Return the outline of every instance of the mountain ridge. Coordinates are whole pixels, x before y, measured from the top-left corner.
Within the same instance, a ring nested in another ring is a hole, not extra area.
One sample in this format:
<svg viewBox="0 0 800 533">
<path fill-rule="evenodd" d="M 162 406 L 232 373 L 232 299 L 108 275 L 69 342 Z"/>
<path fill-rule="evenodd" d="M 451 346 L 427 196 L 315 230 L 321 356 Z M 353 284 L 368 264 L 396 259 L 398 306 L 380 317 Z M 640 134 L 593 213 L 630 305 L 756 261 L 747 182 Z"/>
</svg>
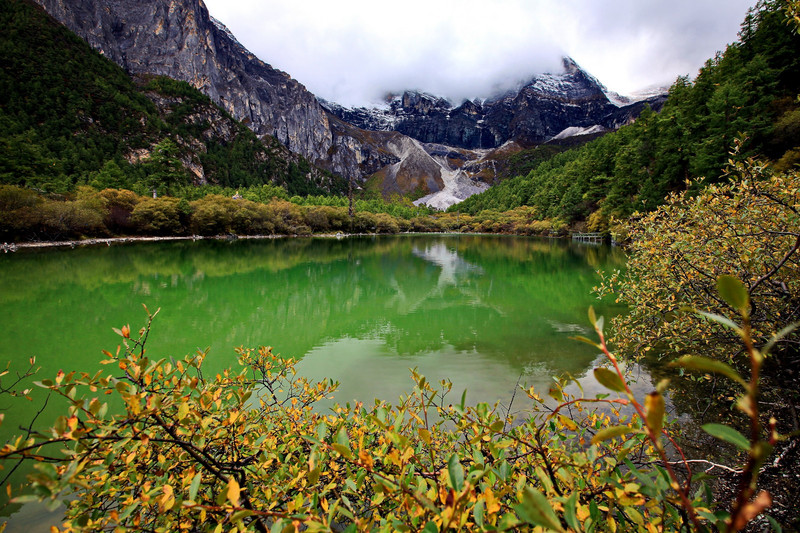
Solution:
<svg viewBox="0 0 800 533">
<path fill-rule="evenodd" d="M 322 105 L 333 114 L 361 128 L 376 131 L 398 131 L 425 143 L 445 144 L 454 147 L 472 149 L 495 149 L 512 140 L 524 145 L 535 145 L 547 142 L 570 128 L 586 129 L 599 127 L 606 131 L 615 129 L 633 119 L 646 104 L 657 110 L 664 103 L 666 91 L 640 98 L 622 97 L 611 92 L 593 76 L 584 70 L 571 58 L 563 57 L 563 72 L 536 74 L 512 88 L 484 97 L 463 100 L 459 105 L 445 97 L 418 90 L 410 90 L 388 95 L 382 105 L 350 107 L 319 99 Z"/>
<path fill-rule="evenodd" d="M 260 136 L 274 136 L 291 151 L 304 156 L 314 165 L 337 174 L 357 184 L 382 178 L 381 191 L 430 195 L 443 191 L 446 184 L 441 176 L 454 172 L 463 187 L 491 183 L 496 179 L 495 164 L 481 164 L 486 150 L 499 149 L 511 141 L 522 147 L 543 143 L 570 127 L 587 129 L 597 125 L 596 116 L 609 114 L 613 107 L 596 80 L 575 66 L 564 66 L 579 87 L 570 95 L 548 93 L 546 84 L 528 84 L 516 95 L 509 93 L 488 103 L 475 101 L 462 103 L 454 112 L 442 112 L 443 103 L 429 107 L 426 99 L 409 94 L 407 105 L 416 110 L 406 120 L 398 121 L 395 129 L 379 129 L 327 110 L 303 85 L 288 74 L 272 67 L 247 50 L 223 24 L 211 17 L 202 0 L 158 0 L 142 4 L 133 0 L 88 0 L 78 3 L 67 0 L 34 0 L 50 14 L 132 75 L 164 75 L 193 85 Z M 429 157 L 441 145 L 473 152 L 458 152 L 474 169 L 469 171 L 457 165 L 462 158 L 447 158 L 432 166 Z M 631 120 L 636 110 L 615 117 L 611 128 Z M 390 131 L 409 136 L 419 143 L 398 142 L 394 136 L 382 134 Z M 388 169 L 375 178 L 377 172 L 394 164 L 404 168 Z M 398 175 L 410 178 L 393 182 Z"/>
</svg>

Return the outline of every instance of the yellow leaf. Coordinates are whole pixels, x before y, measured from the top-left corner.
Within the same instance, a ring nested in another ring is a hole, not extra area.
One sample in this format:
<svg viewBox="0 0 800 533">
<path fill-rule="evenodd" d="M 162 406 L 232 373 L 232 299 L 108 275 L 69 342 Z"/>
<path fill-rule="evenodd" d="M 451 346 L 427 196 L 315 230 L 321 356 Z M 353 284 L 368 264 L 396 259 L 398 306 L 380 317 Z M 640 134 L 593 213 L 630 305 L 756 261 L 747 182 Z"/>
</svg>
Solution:
<svg viewBox="0 0 800 533">
<path fill-rule="evenodd" d="M 227 491 L 227 498 L 235 508 L 239 506 L 240 487 L 237 481 L 232 477 L 231 477 L 228 484 Z"/>
<path fill-rule="evenodd" d="M 426 444 L 430 445 L 431 443 L 431 437 L 430 433 L 427 429 L 421 428 L 419 430 L 419 434 L 422 439 Z"/>
</svg>

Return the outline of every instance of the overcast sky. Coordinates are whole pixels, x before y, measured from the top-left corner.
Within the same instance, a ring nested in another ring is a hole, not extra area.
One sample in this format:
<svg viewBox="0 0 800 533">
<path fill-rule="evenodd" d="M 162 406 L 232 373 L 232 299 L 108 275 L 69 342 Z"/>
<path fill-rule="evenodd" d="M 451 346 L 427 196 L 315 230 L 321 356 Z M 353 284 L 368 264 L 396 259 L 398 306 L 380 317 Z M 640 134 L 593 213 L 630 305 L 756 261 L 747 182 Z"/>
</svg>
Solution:
<svg viewBox="0 0 800 533">
<path fill-rule="evenodd" d="M 360 0 L 204 0 L 212 16 L 225 23 L 242 44 L 262 60 L 291 75 L 319 97 L 349 105 L 378 101 L 386 92 L 419 89 L 456 99 L 490 96 L 498 86 L 512 85 L 537 73 L 559 70 L 561 56 L 568 55 L 612 90 L 625 94 L 656 85 L 670 85 L 678 75 L 694 75 L 707 59 L 736 39 L 740 24 L 754 0 L 406 0 L 399 2 Z"/>
</svg>

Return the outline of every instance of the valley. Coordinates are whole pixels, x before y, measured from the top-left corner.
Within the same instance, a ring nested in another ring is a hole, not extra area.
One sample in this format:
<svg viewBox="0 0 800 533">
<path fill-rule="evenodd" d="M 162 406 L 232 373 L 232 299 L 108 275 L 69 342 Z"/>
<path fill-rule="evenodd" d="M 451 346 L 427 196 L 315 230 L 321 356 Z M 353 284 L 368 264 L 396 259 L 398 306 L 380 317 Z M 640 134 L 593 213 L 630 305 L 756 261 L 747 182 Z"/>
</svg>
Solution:
<svg viewBox="0 0 800 533">
<path fill-rule="evenodd" d="M 0 474 L 12 532 L 47 527 L 69 531 L 497 531 L 782 531 L 798 529 L 800 369 L 800 1 L 762 0 L 745 12 L 736 39 L 667 86 L 620 96 L 580 65 L 566 46 L 506 51 L 499 79 L 453 78 L 457 57 L 481 56 L 499 10 L 471 10 L 470 32 L 455 26 L 469 6 L 437 21 L 443 31 L 417 36 L 420 46 L 433 43 L 419 69 L 396 77 L 377 42 L 404 58 L 403 36 L 425 29 L 433 4 L 399 32 L 384 31 L 394 19 L 361 28 L 350 26 L 367 12 L 351 2 L 338 3 L 325 28 L 353 27 L 352 41 L 325 43 L 333 49 L 371 45 L 379 97 L 346 106 L 308 91 L 303 81 L 270 65 L 271 53 L 253 54 L 253 34 L 234 32 L 212 16 L 203 0 L 0 0 L 0 350 L 9 366 L 0 374 L 1 426 Z M 616 6 L 613 19 L 593 4 L 556 24 L 566 42 L 628 42 L 605 61 L 630 59 L 630 32 L 661 52 L 651 60 L 665 69 L 721 24 L 730 5 L 711 0 L 715 17 L 705 18 L 701 6 Z M 305 49 L 314 12 L 308 11 L 273 53 Z M 263 18 L 236 28 L 278 31 L 261 6 L 241 2 Z M 518 20 L 505 19 L 493 40 L 513 43 Z M 541 17 L 525 17 L 533 29 L 554 13 L 543 3 Z M 349 67 L 331 75 L 330 87 L 350 79 Z M 390 6 L 391 17 L 405 21 L 410 6 Z M 657 41 L 670 24 L 679 29 L 670 41 Z M 296 5 L 272 5 L 275 20 Z M 476 41 L 454 51 L 457 36 Z M 502 2 L 505 10 L 534 8 Z M 305 53 L 322 70 L 317 52 Z"/>
</svg>

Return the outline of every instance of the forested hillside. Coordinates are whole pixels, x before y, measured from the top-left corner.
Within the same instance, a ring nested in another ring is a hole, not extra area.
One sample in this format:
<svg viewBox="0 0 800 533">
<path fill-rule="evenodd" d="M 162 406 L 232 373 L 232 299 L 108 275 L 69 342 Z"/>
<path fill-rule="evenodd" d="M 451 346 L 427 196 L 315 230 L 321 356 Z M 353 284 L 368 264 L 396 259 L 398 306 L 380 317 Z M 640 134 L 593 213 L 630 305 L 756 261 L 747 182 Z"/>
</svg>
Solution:
<svg viewBox="0 0 800 533">
<path fill-rule="evenodd" d="M 88 44 L 46 15 L 43 10 L 28 0 L 5 0 L 0 3 L 0 135 L 0 183 L 21 185 L 48 192 L 66 192 L 81 184 L 127 188 L 142 193 L 155 189 L 162 193 L 173 193 L 193 184 L 213 183 L 230 187 L 249 186 L 272 183 L 284 186 L 292 194 L 340 193 L 347 189 L 344 181 L 313 167 L 304 159 L 290 152 L 275 139 L 267 136 L 262 142 L 248 129 L 187 84 L 164 78 L 131 78 L 122 69 L 90 48 Z"/>
<path fill-rule="evenodd" d="M 634 123 L 575 150 L 560 154 L 540 164 L 525 176 L 518 176 L 450 209 L 472 214 L 488 209 L 503 211 L 525 205 L 535 207 L 539 218 L 557 218 L 567 223 L 588 220 L 591 229 L 604 229 L 610 216 L 623 218 L 638 210 L 649 210 L 663 203 L 667 193 L 684 189 L 688 181 L 702 176 L 714 181 L 721 177 L 736 137 L 745 138 L 739 158 L 757 154 L 770 160 L 778 170 L 786 170 L 800 162 L 800 104 L 797 97 L 800 92 L 800 36 L 786 22 L 785 3 L 775 0 L 766 0 L 758 3 L 748 14 L 742 25 L 739 40 L 705 64 L 693 82 L 687 77 L 679 78 L 671 88 L 668 100 L 660 113 L 645 111 Z"/>
</svg>

